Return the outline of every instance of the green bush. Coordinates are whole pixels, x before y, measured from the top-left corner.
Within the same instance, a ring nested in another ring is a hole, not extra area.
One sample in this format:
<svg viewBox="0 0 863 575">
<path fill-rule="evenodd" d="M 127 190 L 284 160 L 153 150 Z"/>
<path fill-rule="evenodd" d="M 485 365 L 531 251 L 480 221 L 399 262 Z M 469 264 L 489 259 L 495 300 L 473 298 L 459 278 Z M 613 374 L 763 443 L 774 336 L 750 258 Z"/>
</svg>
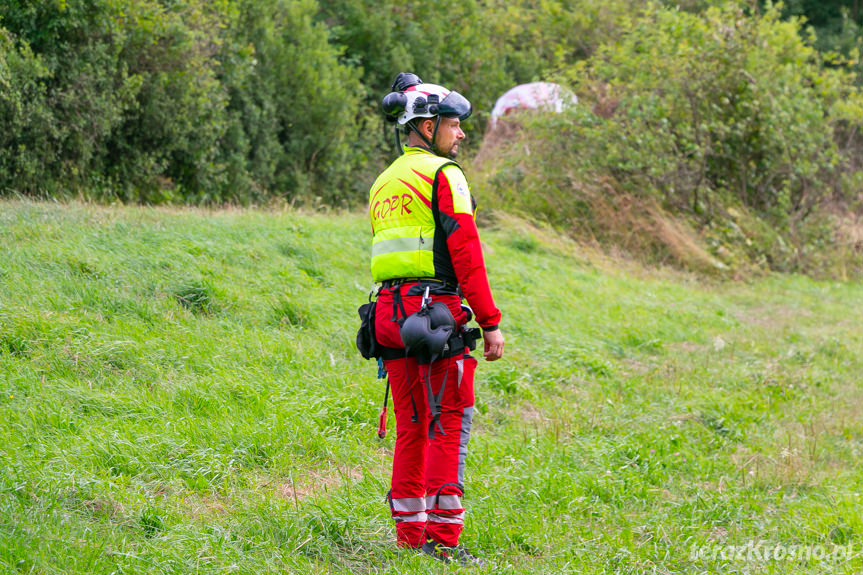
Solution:
<svg viewBox="0 0 863 575">
<path fill-rule="evenodd" d="M 766 213 L 800 217 L 836 188 L 844 164 L 860 164 L 856 127 L 863 108 L 853 87 L 854 61 L 825 60 L 803 36 L 801 20 L 781 21 L 779 8 L 767 8 L 763 15 L 716 0 L 665 1 L 650 5 L 630 0 L 518 0 L 514 2 L 369 0 L 3 0 L 0 4 L 0 192 L 34 195 L 67 195 L 136 202 L 239 203 L 264 202 L 274 197 L 317 205 L 360 205 L 375 174 L 392 158 L 391 135 L 384 128 L 378 104 L 397 72 L 408 70 L 464 93 L 474 103 L 475 115 L 465 126 L 476 150 L 496 98 L 515 84 L 557 77 L 578 87 L 584 99 L 618 111 L 594 118 L 583 116 L 544 128 L 575 144 L 547 150 L 550 184 L 561 166 L 584 165 L 588 174 L 601 174 L 644 196 L 654 193 L 669 207 L 708 217 L 728 198 Z M 786 14 L 812 14 L 814 24 L 831 36 L 820 44 L 839 48 L 850 59 L 858 34 L 854 12 L 842 15 L 842 30 L 815 4 L 801 0 L 784 9 Z M 498 177 L 521 179 L 530 168 L 504 165 Z M 840 149 L 833 143 L 838 130 L 849 144 Z"/>
<path fill-rule="evenodd" d="M 402 0 L 332 0 L 321 5 L 320 19 L 330 27 L 332 41 L 346 48 L 341 61 L 360 70 L 371 113 L 378 115 L 378 101 L 387 92 L 398 71 L 413 71 L 426 81 L 443 84 L 463 93 L 473 102 L 475 114 L 465 126 L 471 136 L 480 138 L 496 99 L 516 84 L 546 79 L 551 73 L 588 56 L 604 41 L 617 36 L 618 21 L 641 10 L 641 3 L 624 0 L 520 0 L 504 3 L 473 0 L 444 0 L 436 2 L 406 2 Z"/>
<path fill-rule="evenodd" d="M 662 210 L 681 213 L 699 227 L 726 218 L 728 207 L 740 206 L 764 217 L 779 235 L 805 220 L 820 203 L 843 194 L 843 178 L 851 168 L 847 151 L 836 144 L 837 133 L 857 130 L 863 120 L 863 108 L 851 73 L 840 67 L 830 67 L 801 34 L 801 21 L 782 21 L 776 8 L 751 17 L 734 5 L 710 8 L 700 15 L 649 4 L 643 16 L 625 24 L 620 39 L 601 46 L 590 59 L 570 67 L 561 75 L 581 93 L 581 104 L 568 114 L 523 116 L 509 146 L 504 146 L 506 161 L 487 171 L 492 193 L 508 205 L 606 240 L 610 220 L 623 217 L 628 227 L 639 221 L 647 233 L 665 235 L 668 245 L 678 233 L 664 224 Z M 616 241 L 641 231 L 637 229 L 622 230 Z"/>
<path fill-rule="evenodd" d="M 359 133 L 356 124 L 362 90 L 356 70 L 339 62 L 340 49 L 330 43 L 327 27 L 313 20 L 319 9 L 315 1 L 188 0 L 183 2 L 85 0 L 8 2 L 0 44 L 0 71 L 7 88 L 2 96 L 3 145 L 0 179 L 6 189 L 26 194 L 78 194 L 103 199 L 146 202 L 182 201 L 195 203 L 260 201 L 274 194 L 293 200 L 319 195 L 327 204 L 339 203 L 356 190 L 352 171 L 365 159 L 353 149 Z"/>
<path fill-rule="evenodd" d="M 47 139 L 51 121 L 50 111 L 45 100 L 45 89 L 42 81 L 49 73 L 39 58 L 26 45 L 17 47 L 8 31 L 0 26 L 0 191 L 16 190 L 20 182 L 37 182 L 44 168 L 47 159 L 42 155 L 48 144 Z"/>
<path fill-rule="evenodd" d="M 170 9 L 153 0 L 119 3 L 106 0 L 71 0 L 57 3 L 43 0 L 32 2 L 9 2 L 2 21 L 13 34 L 20 53 L 36 53 L 43 68 L 30 74 L 30 82 L 37 82 L 45 112 L 26 132 L 30 138 L 40 142 L 38 172 L 17 173 L 10 170 L 1 174 L 11 188 L 24 193 L 71 193 L 143 201 L 177 200 L 187 194 L 194 196 L 214 187 L 213 149 L 222 131 L 219 115 L 221 96 L 214 80 L 211 44 L 210 31 L 218 28 L 224 3 L 188 2 Z"/>
<path fill-rule="evenodd" d="M 818 53 L 801 37 L 799 21 L 782 22 L 775 8 L 760 16 L 746 17 L 739 8 L 710 8 L 702 17 L 655 6 L 615 44 L 602 47 L 588 65 L 577 72 L 580 85 L 607 85 L 610 97 L 620 99 L 616 114 L 602 124 L 602 148 L 608 166 L 619 179 L 657 190 L 674 207 L 690 206 L 694 213 L 710 209 L 715 196 L 729 194 L 743 205 L 785 216 L 804 215 L 833 189 L 840 160 L 834 138 L 833 106 L 856 95 L 851 77 L 841 70 L 825 68 Z"/>
<path fill-rule="evenodd" d="M 272 193 L 292 199 L 302 199 L 317 195 L 327 204 L 341 203 L 354 191 L 352 173 L 361 157 L 352 148 L 359 137 L 355 122 L 359 107 L 362 90 L 356 70 L 339 63 L 340 50 L 329 43 L 329 34 L 325 25 L 313 21 L 319 7 L 314 0 L 297 2 L 244 0 L 237 3 L 240 13 L 233 41 L 235 45 L 252 47 L 252 66 L 245 74 L 224 78 L 230 94 L 228 109 L 232 117 L 234 138 L 225 146 L 229 156 L 240 157 L 240 175 Z"/>
</svg>

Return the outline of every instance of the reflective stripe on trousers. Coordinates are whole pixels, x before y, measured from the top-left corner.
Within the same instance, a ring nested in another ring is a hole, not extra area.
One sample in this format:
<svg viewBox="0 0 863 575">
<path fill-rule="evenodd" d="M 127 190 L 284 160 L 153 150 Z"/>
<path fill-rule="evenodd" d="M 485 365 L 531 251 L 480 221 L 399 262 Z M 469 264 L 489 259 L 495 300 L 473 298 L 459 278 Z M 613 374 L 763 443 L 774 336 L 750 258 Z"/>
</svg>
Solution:
<svg viewBox="0 0 863 575">
<path fill-rule="evenodd" d="M 438 523 L 458 525 L 462 525 L 464 521 L 465 512 L 462 506 L 461 498 L 457 495 L 451 494 L 442 494 L 440 495 L 430 495 L 426 497 L 426 501 L 428 516 L 428 521 Z"/>
<path fill-rule="evenodd" d="M 461 498 L 457 495 L 442 494 L 444 495 L 428 495 L 425 499 L 426 510 L 434 510 L 432 509 L 447 510 L 462 509 Z"/>
<path fill-rule="evenodd" d="M 409 513 L 424 512 L 427 510 L 426 499 L 419 497 L 417 498 L 392 498 L 391 501 L 393 511 L 397 513 L 402 513 L 404 512 Z"/>
<path fill-rule="evenodd" d="M 473 377 L 477 359 L 467 355 L 435 361 L 432 367 L 432 393 L 438 393 L 446 371 L 448 379 L 441 404 L 441 421 L 446 433 L 437 432 L 433 438 L 428 437 L 429 410 L 424 382 L 415 358 L 389 360 L 385 362 L 391 386 L 396 422 L 396 441 L 393 458 L 392 497 L 392 515 L 396 525 L 398 544 L 404 547 L 418 547 L 429 538 L 447 546 L 457 546 L 465 518 L 462 497 L 464 481 L 464 464 L 474 410 Z M 417 419 L 413 420 L 415 403 Z"/>
<path fill-rule="evenodd" d="M 453 515 L 438 515 L 434 513 L 428 514 L 428 521 L 435 523 L 448 524 L 463 525 L 465 513 L 463 512 Z"/>
<path fill-rule="evenodd" d="M 464 485 L 464 475 L 465 461 L 467 454 L 467 446 L 469 441 L 474 409 L 473 405 L 464 409 L 461 422 L 461 426 L 458 457 L 458 480 L 460 484 Z"/>
<path fill-rule="evenodd" d="M 397 515 L 393 517 L 395 523 L 415 522 L 419 522 L 424 523 L 428 520 L 428 515 L 424 512 L 408 515 Z"/>
<path fill-rule="evenodd" d="M 426 510 L 426 503 L 425 498 L 419 497 L 413 498 L 390 498 L 390 502 L 393 518 L 398 528 L 400 524 L 412 523 L 423 524 L 427 523 L 428 517 Z M 420 529 L 425 529 L 421 526 Z"/>
</svg>

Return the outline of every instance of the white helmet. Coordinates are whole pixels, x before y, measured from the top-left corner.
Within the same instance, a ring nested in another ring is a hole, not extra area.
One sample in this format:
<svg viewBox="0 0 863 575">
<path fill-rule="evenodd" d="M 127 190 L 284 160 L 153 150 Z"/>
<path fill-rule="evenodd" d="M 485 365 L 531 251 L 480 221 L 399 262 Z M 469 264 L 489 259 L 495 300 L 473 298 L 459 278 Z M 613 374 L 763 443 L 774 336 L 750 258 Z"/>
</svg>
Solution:
<svg viewBox="0 0 863 575">
<path fill-rule="evenodd" d="M 432 118 L 436 116 L 453 117 L 463 121 L 471 115 L 472 109 L 470 102 L 460 94 L 439 85 L 422 82 L 418 76 L 410 73 L 400 73 L 396 78 L 389 94 L 383 98 L 382 105 L 388 119 L 402 125 L 406 124 L 411 120 L 418 117 Z"/>
</svg>

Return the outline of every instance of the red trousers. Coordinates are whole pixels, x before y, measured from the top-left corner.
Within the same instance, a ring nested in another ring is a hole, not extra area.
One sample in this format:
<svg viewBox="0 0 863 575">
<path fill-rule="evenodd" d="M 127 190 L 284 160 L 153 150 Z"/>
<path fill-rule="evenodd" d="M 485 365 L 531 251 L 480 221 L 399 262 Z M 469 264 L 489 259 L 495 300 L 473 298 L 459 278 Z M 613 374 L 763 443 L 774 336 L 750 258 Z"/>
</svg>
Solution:
<svg viewBox="0 0 863 575">
<path fill-rule="evenodd" d="M 474 396 L 473 383 L 477 362 L 465 349 L 463 353 L 420 366 L 415 358 L 389 360 L 385 362 L 392 393 L 396 422 L 396 437 L 391 488 L 389 498 L 392 515 L 396 523 L 398 545 L 406 547 L 419 547 L 428 537 L 446 546 L 457 546 L 464 519 L 464 510 L 461 501 L 464 491 L 464 466 L 473 415 Z M 393 348 L 403 347 L 399 333 L 399 324 L 393 321 L 393 293 L 389 290 L 382 290 L 377 299 L 376 334 L 379 344 Z M 440 426 L 431 426 L 431 416 L 425 379 L 430 371 L 432 394 L 439 394 L 442 383 L 444 391 L 440 404 Z M 453 313 L 457 323 L 461 326 L 467 318 L 456 295 L 432 296 L 433 301 L 444 301 Z M 400 288 L 405 311 L 408 315 L 419 309 L 422 296 L 406 295 L 412 284 L 406 284 Z"/>
</svg>

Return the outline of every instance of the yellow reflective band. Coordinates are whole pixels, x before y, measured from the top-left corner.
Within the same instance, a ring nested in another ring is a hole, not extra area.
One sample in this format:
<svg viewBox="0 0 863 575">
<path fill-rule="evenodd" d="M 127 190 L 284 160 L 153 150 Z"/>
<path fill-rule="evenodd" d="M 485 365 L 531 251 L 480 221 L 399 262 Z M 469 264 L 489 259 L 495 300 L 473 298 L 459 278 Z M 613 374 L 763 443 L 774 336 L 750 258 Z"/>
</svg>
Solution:
<svg viewBox="0 0 863 575">
<path fill-rule="evenodd" d="M 414 237 L 409 237 L 405 238 L 397 238 L 380 240 L 372 244 L 372 257 L 393 253 L 402 252 L 412 252 L 417 250 L 424 251 L 433 251 L 433 247 L 431 238 Z"/>
</svg>

